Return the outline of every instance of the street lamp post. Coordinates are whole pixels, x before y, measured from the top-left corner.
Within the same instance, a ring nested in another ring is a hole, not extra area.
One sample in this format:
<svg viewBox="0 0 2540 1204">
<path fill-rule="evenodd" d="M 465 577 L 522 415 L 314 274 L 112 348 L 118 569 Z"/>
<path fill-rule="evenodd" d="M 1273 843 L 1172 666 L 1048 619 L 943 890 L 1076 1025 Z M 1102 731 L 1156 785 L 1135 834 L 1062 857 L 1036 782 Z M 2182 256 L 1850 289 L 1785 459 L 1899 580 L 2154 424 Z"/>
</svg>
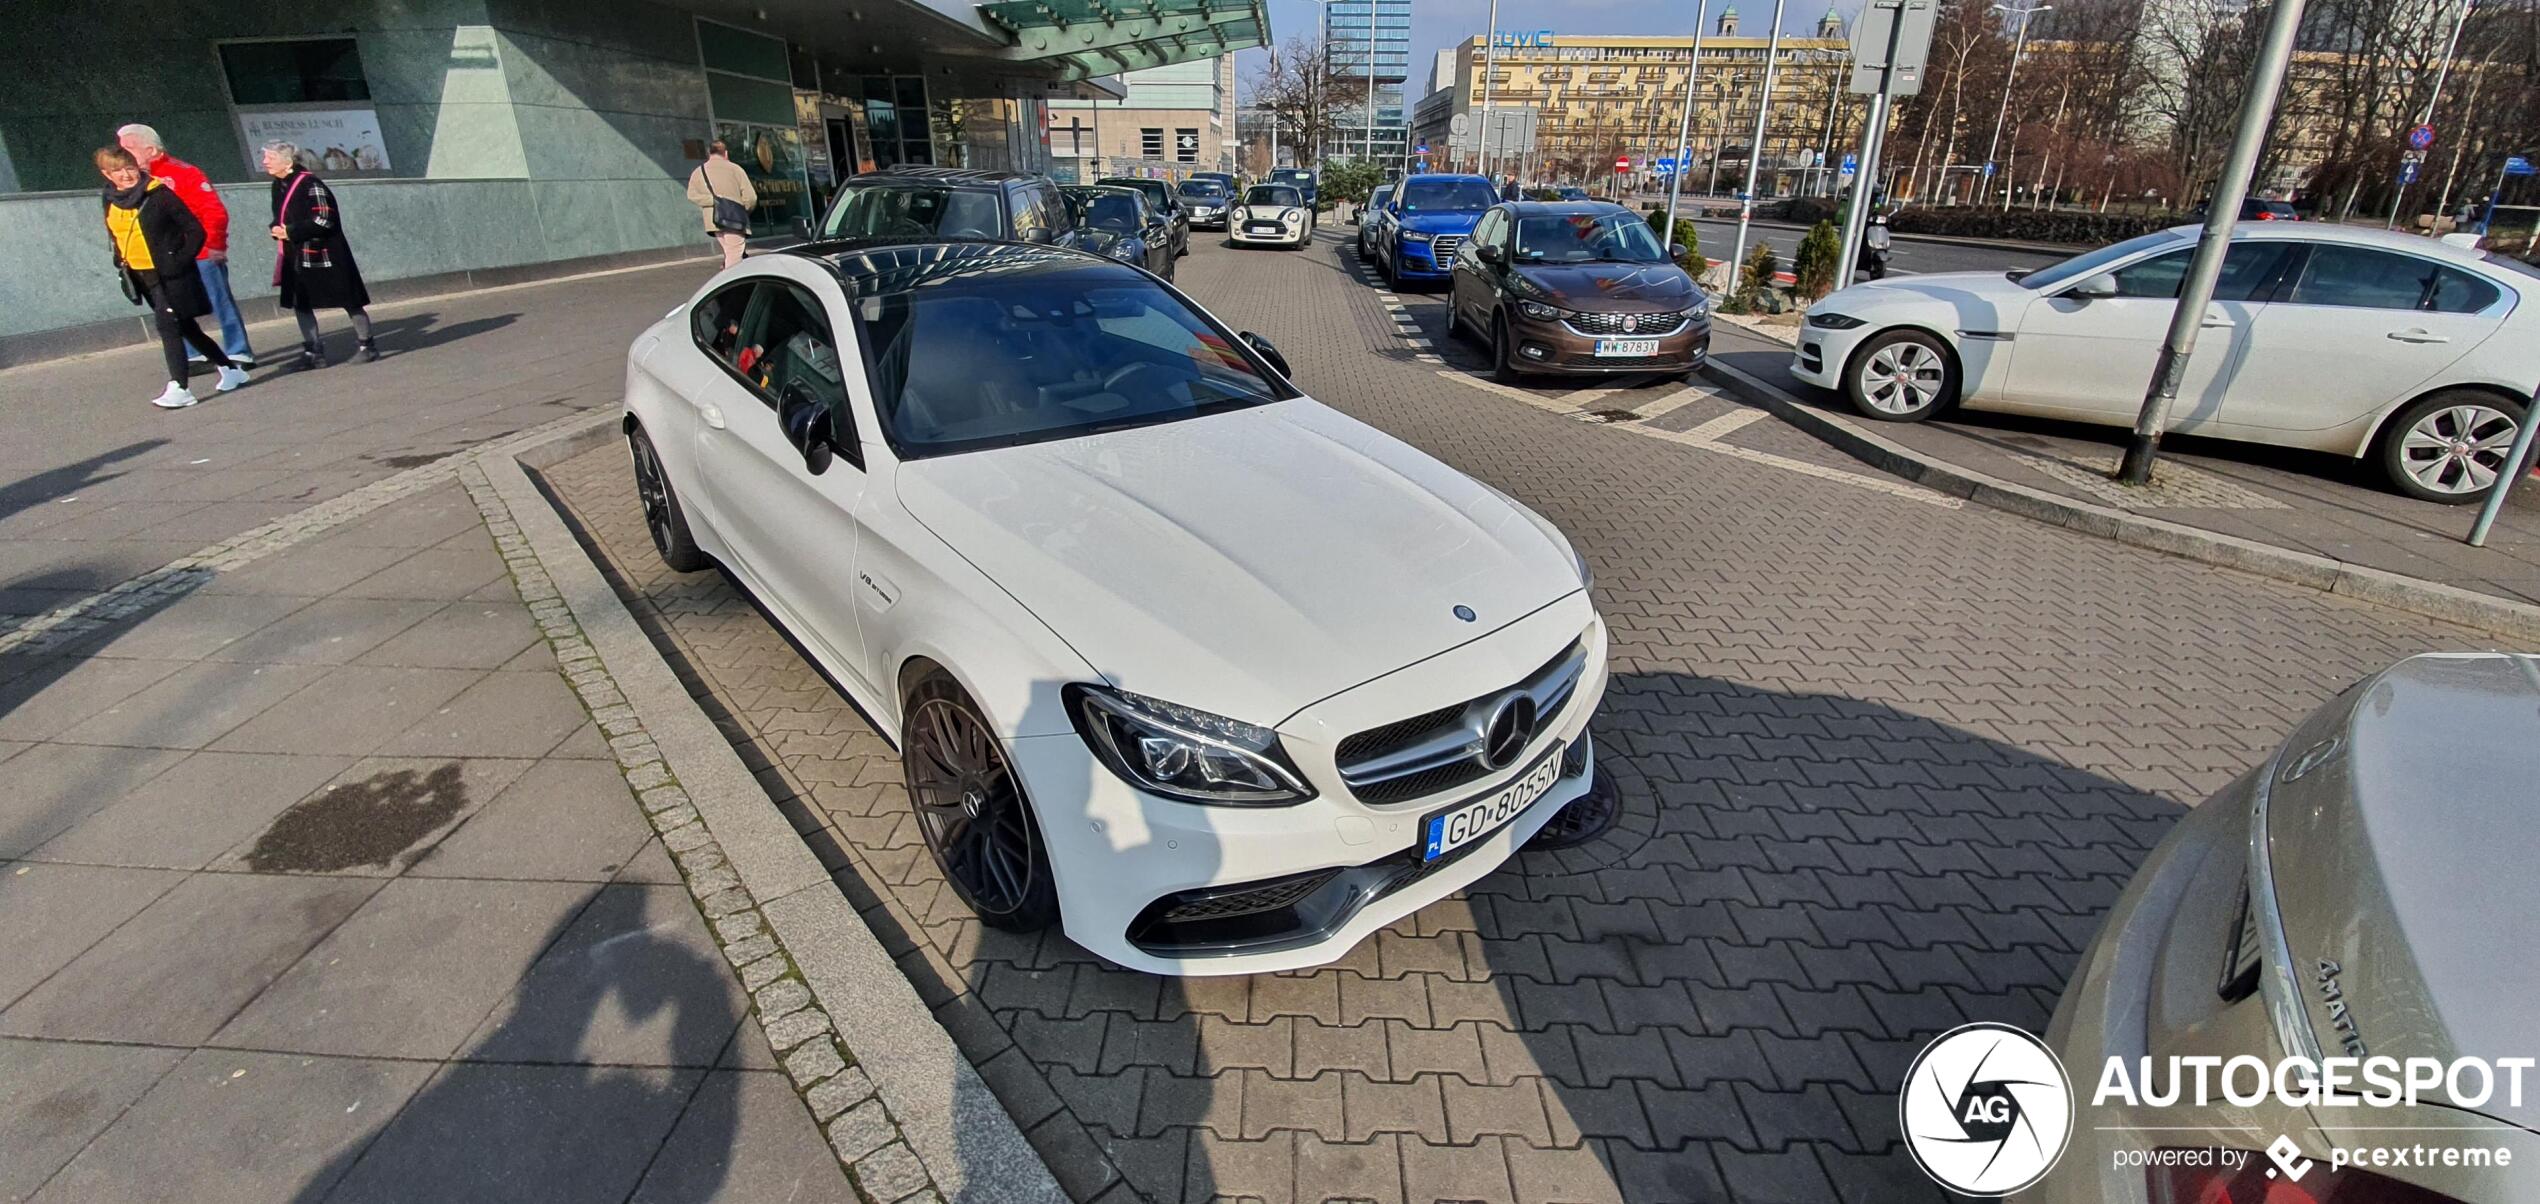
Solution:
<svg viewBox="0 0 2540 1204">
<path fill-rule="evenodd" d="M 1493 77 L 1495 70 L 1495 51 L 1497 42 L 1496 19 L 1498 0 L 1490 0 L 1486 22 L 1486 34 L 1483 75 L 1484 81 L 1482 118 L 1477 156 L 1478 173 L 1488 175 L 1493 103 Z"/>
<path fill-rule="evenodd" d="M 1672 242 L 1684 176 L 1689 165 L 1689 138 L 1703 36 L 1704 25 L 1707 20 L 1707 0 L 1698 0 L 1696 25 L 1689 57 L 1683 109 L 1680 115 L 1674 170 L 1671 179 L 1666 207 L 1665 230 L 1661 242 Z"/>
<path fill-rule="evenodd" d="M 1741 196 L 1739 224 L 1729 271 L 1732 281 L 1743 267 L 1763 144 L 1766 134 L 1777 64 L 1785 0 L 1775 0 L 1754 133 L 1749 149 L 1747 174 Z"/>
<path fill-rule="evenodd" d="M 1996 158 L 2007 114 L 2007 108 L 2023 52 L 2030 23 L 2036 14 L 2053 10 L 2051 5 L 2033 5 L 2017 8 L 1996 2 L 1992 8 L 2020 17 L 2020 25 L 2015 41 L 2014 53 L 2008 68 L 1996 124 L 1985 160 L 1984 173 L 1977 185 L 1977 202 L 1980 206 L 1989 195 L 1991 179 L 1995 173 Z"/>
<path fill-rule="evenodd" d="M 1367 63 L 1366 116 L 1364 137 L 1366 158 L 1373 160 L 1376 97 L 1377 17 L 1380 0 L 1367 0 L 1369 9 L 1369 30 Z"/>
</svg>

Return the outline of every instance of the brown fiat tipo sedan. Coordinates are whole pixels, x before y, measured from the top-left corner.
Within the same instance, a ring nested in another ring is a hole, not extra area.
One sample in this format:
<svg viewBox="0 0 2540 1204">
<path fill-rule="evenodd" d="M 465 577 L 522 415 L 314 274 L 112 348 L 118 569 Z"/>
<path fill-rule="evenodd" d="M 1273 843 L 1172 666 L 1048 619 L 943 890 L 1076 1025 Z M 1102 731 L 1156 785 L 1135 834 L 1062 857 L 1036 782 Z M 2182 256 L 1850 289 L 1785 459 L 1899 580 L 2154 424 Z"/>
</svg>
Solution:
<svg viewBox="0 0 2540 1204">
<path fill-rule="evenodd" d="M 1504 203 L 1487 211 L 1453 257 L 1449 295 L 1451 329 L 1478 337 L 1490 350 L 1495 377 L 1506 382 L 1528 374 L 1681 374 L 1699 367 L 1708 354 L 1710 311 L 1705 296 L 1642 217 L 1609 202 Z"/>
</svg>

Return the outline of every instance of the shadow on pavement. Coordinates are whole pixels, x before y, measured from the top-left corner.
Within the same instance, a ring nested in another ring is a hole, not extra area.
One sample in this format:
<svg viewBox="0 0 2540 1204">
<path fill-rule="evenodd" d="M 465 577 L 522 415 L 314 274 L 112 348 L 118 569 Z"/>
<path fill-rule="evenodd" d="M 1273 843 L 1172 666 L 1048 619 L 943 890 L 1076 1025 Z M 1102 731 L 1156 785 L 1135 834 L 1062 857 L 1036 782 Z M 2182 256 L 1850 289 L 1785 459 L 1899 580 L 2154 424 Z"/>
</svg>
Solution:
<svg viewBox="0 0 2540 1204">
<path fill-rule="evenodd" d="M 122 473 L 102 471 L 113 465 L 141 455 L 167 444 L 166 439 L 147 439 L 138 441 L 76 461 L 37 472 L 0 487 L 0 520 L 54 500 L 74 495 L 83 488 L 119 477 Z M 16 583 L 12 588 L 25 587 L 33 583 Z"/>
<path fill-rule="evenodd" d="M 729 972 L 720 962 L 653 931 L 663 919 L 648 915 L 645 889 L 603 886 L 546 933 L 541 959 L 516 989 L 507 1018 L 443 1068 L 388 1121 L 314 1173 L 293 1198 L 299 1204 L 333 1200 L 625 1200 L 696 1201 L 713 1199 L 730 1177 L 739 1128 L 738 1074 L 710 1072 L 745 1016 L 734 1004 Z M 667 1048 L 647 1040 L 641 1047 L 644 1065 L 602 1064 L 611 1054 L 589 1048 L 596 1029 L 621 1039 L 628 1030 L 656 1031 L 667 1018 Z M 669 901 L 682 912 L 692 906 L 684 896 Z"/>
<path fill-rule="evenodd" d="M 507 327 L 521 318 L 517 311 L 441 325 L 439 312 L 423 312 L 373 320 L 374 337 L 384 357 L 436 347 Z M 355 351 L 350 327 L 334 328 L 324 314 L 320 314 L 330 362 L 340 363 Z"/>
</svg>

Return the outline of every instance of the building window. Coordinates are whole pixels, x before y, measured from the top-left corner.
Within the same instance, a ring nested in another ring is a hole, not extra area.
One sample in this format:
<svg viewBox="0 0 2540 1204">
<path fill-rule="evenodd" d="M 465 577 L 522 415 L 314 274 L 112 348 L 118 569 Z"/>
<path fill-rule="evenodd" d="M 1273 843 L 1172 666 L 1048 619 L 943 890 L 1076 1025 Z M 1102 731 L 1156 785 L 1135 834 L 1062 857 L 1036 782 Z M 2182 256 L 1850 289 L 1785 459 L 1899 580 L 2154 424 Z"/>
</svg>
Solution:
<svg viewBox="0 0 2540 1204">
<path fill-rule="evenodd" d="M 1199 131 L 1195 128 L 1182 128 L 1175 131 L 1175 161 L 1185 163 L 1197 163 L 1199 156 Z"/>
<path fill-rule="evenodd" d="M 1144 127 L 1140 133 L 1140 153 L 1143 158 L 1152 159 L 1160 159 L 1164 156 L 1163 142 L 1164 130 L 1160 127 Z"/>
<path fill-rule="evenodd" d="M 355 40 L 337 39 L 222 43 L 218 48 L 233 103 L 241 106 L 369 101 L 370 94 Z"/>
</svg>

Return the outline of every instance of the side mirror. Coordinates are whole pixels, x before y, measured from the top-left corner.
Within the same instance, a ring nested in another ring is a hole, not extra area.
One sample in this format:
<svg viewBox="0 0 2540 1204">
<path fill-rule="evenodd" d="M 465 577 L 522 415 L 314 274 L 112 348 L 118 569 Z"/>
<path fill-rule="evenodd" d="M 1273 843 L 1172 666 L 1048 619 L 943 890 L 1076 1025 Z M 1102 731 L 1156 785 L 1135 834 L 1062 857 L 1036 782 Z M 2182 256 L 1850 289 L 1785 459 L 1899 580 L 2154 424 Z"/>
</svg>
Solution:
<svg viewBox="0 0 2540 1204">
<path fill-rule="evenodd" d="M 1278 373 L 1283 377 L 1293 377 L 1286 359 L 1269 340 L 1252 332 L 1239 332 L 1238 336 Z"/>
<path fill-rule="evenodd" d="M 811 218 L 799 216 L 794 219 L 793 225 L 796 235 L 808 242 L 815 238 L 815 227 Z"/>
<path fill-rule="evenodd" d="M 1476 255 L 1483 263 L 1495 267 L 1503 266 L 1506 260 L 1505 250 L 1496 244 L 1485 244 L 1476 248 Z"/>
<path fill-rule="evenodd" d="M 2102 272 L 2088 277 L 2078 282 L 2064 292 L 2062 296 L 2079 301 L 2115 297 L 2119 292 L 2111 274 Z"/>
<path fill-rule="evenodd" d="M 1359 226 L 1363 225 L 1363 210 L 1358 209 L 1354 209 L 1349 222 L 1350 226 Z"/>
<path fill-rule="evenodd" d="M 1689 253 L 1689 249 L 1681 243 L 1670 243 L 1668 247 L 1668 255 L 1671 262 L 1682 262 Z"/>
<path fill-rule="evenodd" d="M 824 473 L 833 461 L 837 441 L 834 414 L 828 403 L 819 400 L 805 383 L 795 382 L 787 386 L 780 399 L 778 415 L 780 426 L 786 439 L 803 457 L 806 471 L 815 476 Z"/>
</svg>

